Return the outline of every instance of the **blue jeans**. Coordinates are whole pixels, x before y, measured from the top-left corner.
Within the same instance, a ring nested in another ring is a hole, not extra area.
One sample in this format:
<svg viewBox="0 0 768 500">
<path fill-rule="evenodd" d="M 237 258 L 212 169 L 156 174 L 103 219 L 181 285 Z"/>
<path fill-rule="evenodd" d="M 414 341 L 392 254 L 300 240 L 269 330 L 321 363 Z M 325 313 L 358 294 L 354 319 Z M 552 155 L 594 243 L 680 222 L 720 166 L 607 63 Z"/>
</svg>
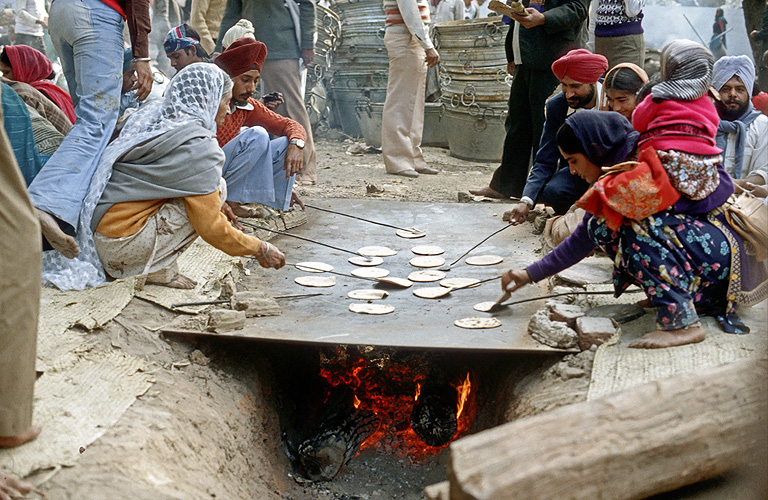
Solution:
<svg viewBox="0 0 768 500">
<path fill-rule="evenodd" d="M 285 157 L 289 142 L 285 136 L 271 140 L 264 128 L 256 126 L 245 130 L 223 147 L 226 159 L 222 169 L 222 176 L 227 183 L 227 201 L 242 203 L 258 203 L 284 211 L 289 209 L 295 174 L 286 179 L 284 167 Z"/>
<path fill-rule="evenodd" d="M 75 108 L 76 122 L 59 147 L 35 178 L 29 187 L 29 193 L 34 205 L 77 228 L 80 210 L 94 172 L 111 136 L 118 117 L 122 79 L 123 45 L 123 20 L 120 14 L 99 0 L 57 0 L 51 5 L 49 31 L 63 68 Z"/>
</svg>

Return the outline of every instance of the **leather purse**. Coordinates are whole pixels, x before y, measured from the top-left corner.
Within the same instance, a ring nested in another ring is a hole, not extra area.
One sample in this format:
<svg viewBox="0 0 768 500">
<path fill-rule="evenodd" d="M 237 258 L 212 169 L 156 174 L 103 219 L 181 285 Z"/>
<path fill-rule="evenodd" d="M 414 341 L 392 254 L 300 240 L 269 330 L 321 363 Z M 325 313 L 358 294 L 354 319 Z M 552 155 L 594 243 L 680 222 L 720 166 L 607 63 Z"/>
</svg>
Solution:
<svg viewBox="0 0 768 500">
<path fill-rule="evenodd" d="M 745 191 L 732 197 L 724 215 L 731 228 L 742 237 L 748 254 L 753 255 L 760 263 L 768 257 L 768 207 L 758 198 Z"/>
</svg>

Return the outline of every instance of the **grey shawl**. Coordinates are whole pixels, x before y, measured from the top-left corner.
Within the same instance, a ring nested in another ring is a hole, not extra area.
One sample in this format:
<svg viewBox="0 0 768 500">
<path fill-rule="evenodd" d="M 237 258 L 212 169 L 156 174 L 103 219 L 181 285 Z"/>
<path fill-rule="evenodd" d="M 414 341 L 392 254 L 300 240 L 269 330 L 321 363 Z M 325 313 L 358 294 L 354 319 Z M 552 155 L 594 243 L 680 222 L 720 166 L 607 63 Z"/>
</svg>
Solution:
<svg viewBox="0 0 768 500">
<path fill-rule="evenodd" d="M 180 198 L 199 195 L 209 194 L 218 190 L 221 171 L 225 156 L 218 144 L 215 134 L 207 129 L 197 125 L 173 129 L 131 149 L 114 163 L 112 174 L 96 207 L 90 226 L 94 231 L 99 222 L 108 209 L 116 203 L 147 200 Z"/>
<path fill-rule="evenodd" d="M 671 42 L 662 49 L 660 74 L 662 82 L 653 87 L 652 94 L 654 99 L 686 101 L 692 101 L 702 97 L 707 93 L 712 79 L 714 56 L 706 47 L 690 40 L 681 39 Z"/>
</svg>

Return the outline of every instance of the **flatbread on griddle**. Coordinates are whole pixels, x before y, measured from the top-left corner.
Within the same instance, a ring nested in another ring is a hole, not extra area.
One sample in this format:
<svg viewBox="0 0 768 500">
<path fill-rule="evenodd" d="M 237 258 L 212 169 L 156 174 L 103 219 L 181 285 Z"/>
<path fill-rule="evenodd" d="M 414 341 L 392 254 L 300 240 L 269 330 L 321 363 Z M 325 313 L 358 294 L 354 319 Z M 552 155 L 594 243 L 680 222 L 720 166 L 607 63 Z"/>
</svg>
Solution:
<svg viewBox="0 0 768 500">
<path fill-rule="evenodd" d="M 353 299 L 360 300 L 378 300 L 383 299 L 389 296 L 389 292 L 384 290 L 368 289 L 360 289 L 354 290 L 348 292 L 348 297 Z"/>
<path fill-rule="evenodd" d="M 396 235 L 402 238 L 411 239 L 421 238 L 426 236 L 426 233 L 414 230 L 414 231 L 397 230 Z"/>
<path fill-rule="evenodd" d="M 391 272 L 383 268 L 375 267 L 363 267 L 351 271 L 352 275 L 365 278 L 382 278 L 388 276 Z"/>
<path fill-rule="evenodd" d="M 409 280 L 401 278 L 395 277 L 386 277 L 382 278 L 377 278 L 378 281 L 385 284 L 393 284 L 400 287 L 405 288 L 412 286 L 412 284 Z"/>
<path fill-rule="evenodd" d="M 475 286 L 479 286 L 479 280 L 474 278 L 466 278 L 456 277 L 442 280 L 440 283 L 441 286 L 449 288 L 456 288 L 463 287 L 472 288 Z"/>
<path fill-rule="evenodd" d="M 493 301 L 488 301 L 486 302 L 482 302 L 477 304 L 472 308 L 475 310 L 482 312 L 490 312 L 491 308 L 494 306 L 495 302 Z"/>
<path fill-rule="evenodd" d="M 356 313 L 360 314 L 364 314 L 379 315 L 392 313 L 395 310 L 393 306 L 388 304 L 379 304 L 357 303 L 351 303 L 349 306 L 349 310 Z"/>
<path fill-rule="evenodd" d="M 384 262 L 382 258 L 378 257 L 366 257 L 359 256 L 355 257 L 350 257 L 348 260 L 350 263 L 359 266 L 370 267 L 374 266 L 378 266 Z"/>
<path fill-rule="evenodd" d="M 335 277 L 331 276 L 301 276 L 294 279 L 295 282 L 300 285 L 310 287 L 331 287 L 335 285 L 336 281 Z"/>
<path fill-rule="evenodd" d="M 408 275 L 408 280 L 415 282 L 431 282 L 438 281 L 445 278 L 446 274 L 442 271 L 429 269 L 429 270 L 414 271 Z"/>
<path fill-rule="evenodd" d="M 502 324 L 498 319 L 491 317 L 486 318 L 482 317 L 469 317 L 456 320 L 453 325 L 461 328 L 470 329 L 480 329 L 495 328 L 501 326 Z"/>
<path fill-rule="evenodd" d="M 433 245 L 420 245 L 412 248 L 411 250 L 414 254 L 419 255 L 430 256 L 435 255 L 439 255 L 444 253 L 444 249 L 440 247 Z"/>
<path fill-rule="evenodd" d="M 369 257 L 384 257 L 396 255 L 397 251 L 387 247 L 379 246 L 367 246 L 359 249 L 358 252 L 361 255 Z"/>
<path fill-rule="evenodd" d="M 332 265 L 320 262 L 302 262 L 298 263 L 294 266 L 298 269 L 307 272 L 318 273 L 335 270 Z"/>
<path fill-rule="evenodd" d="M 470 265 L 483 266 L 494 265 L 503 262 L 503 257 L 495 255 L 480 255 L 476 256 L 471 256 L 467 258 L 465 262 Z"/>
<path fill-rule="evenodd" d="M 412 258 L 409 262 L 412 266 L 417 267 L 427 268 L 438 267 L 445 263 L 445 259 L 441 257 L 437 256 L 421 256 Z"/>
<path fill-rule="evenodd" d="M 424 288 L 418 288 L 413 290 L 413 294 L 418 297 L 422 298 L 431 299 L 439 298 L 444 296 L 450 293 L 450 289 L 443 287 L 428 287 Z"/>
</svg>

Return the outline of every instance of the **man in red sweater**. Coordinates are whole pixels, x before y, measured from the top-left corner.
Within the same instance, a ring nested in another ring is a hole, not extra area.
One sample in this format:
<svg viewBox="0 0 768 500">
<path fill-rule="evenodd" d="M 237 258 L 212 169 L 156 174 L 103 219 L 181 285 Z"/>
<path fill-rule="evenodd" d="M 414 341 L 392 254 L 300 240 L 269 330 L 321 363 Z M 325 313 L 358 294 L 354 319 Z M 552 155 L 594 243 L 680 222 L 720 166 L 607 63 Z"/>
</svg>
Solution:
<svg viewBox="0 0 768 500">
<path fill-rule="evenodd" d="M 217 138 L 226 156 L 221 175 L 227 183 L 227 202 L 237 217 L 247 217 L 253 215 L 240 204 L 249 203 L 258 203 L 282 210 L 288 210 L 294 201 L 304 206 L 293 191 L 294 177 L 304 166 L 303 151 L 306 138 L 306 131 L 298 122 L 277 114 L 250 96 L 255 92 L 267 51 L 266 45 L 251 38 L 240 38 L 234 42 L 213 62 L 230 75 L 234 83 L 231 105 L 233 111 L 218 128 Z M 270 134 L 277 138 L 270 140 Z M 242 126 L 247 128 L 241 132 Z"/>
</svg>

